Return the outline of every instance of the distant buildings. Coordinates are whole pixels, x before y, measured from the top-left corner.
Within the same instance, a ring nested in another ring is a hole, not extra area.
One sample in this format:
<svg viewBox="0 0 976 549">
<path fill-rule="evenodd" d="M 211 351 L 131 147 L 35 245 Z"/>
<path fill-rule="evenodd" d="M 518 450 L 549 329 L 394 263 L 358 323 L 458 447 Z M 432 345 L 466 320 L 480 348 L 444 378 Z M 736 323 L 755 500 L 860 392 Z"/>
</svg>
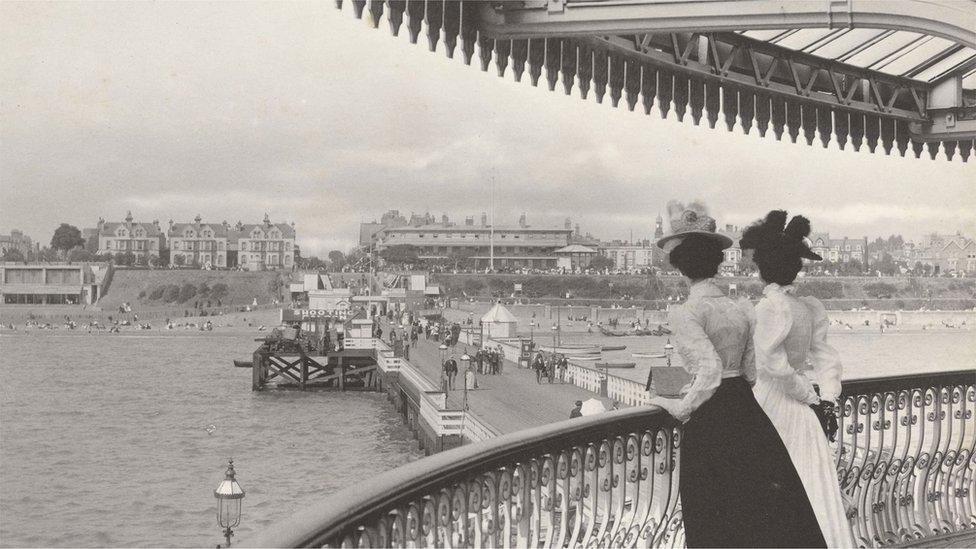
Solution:
<svg viewBox="0 0 976 549">
<path fill-rule="evenodd" d="M 913 262 L 930 268 L 933 274 L 951 273 L 963 273 L 972 274 L 976 273 L 976 241 L 958 233 L 954 235 L 945 235 L 935 234 L 927 235 L 915 248 L 915 254 L 909 261 L 909 266 L 912 266 Z"/>
<path fill-rule="evenodd" d="M 810 239 L 812 243 L 811 249 L 826 260 L 835 263 L 847 263 L 853 261 L 858 261 L 864 269 L 869 263 L 868 259 L 868 242 L 867 237 L 859 238 L 830 238 L 829 233 L 820 232 L 811 234 Z"/>
<path fill-rule="evenodd" d="M 228 240 L 229 228 L 226 222 L 218 224 L 203 223 L 201 216 L 197 215 L 192 223 L 175 223 L 170 219 L 166 236 L 169 247 L 169 266 L 196 266 L 206 268 L 228 268 Z"/>
<path fill-rule="evenodd" d="M 403 225 L 397 211 L 392 210 L 385 217 L 387 224 L 374 231 L 375 223 L 362 225 L 360 231 L 361 239 L 367 234 L 378 252 L 399 245 L 410 245 L 416 248 L 420 259 L 464 260 L 477 269 L 483 269 L 493 263 L 496 268 L 531 268 L 548 269 L 557 267 L 555 250 L 568 246 L 573 232 L 571 222 L 568 218 L 563 228 L 529 226 L 523 213 L 517 225 L 490 225 L 486 212 L 482 214 L 480 223 L 476 224 L 473 216 L 467 217 L 462 225 L 454 224 L 445 214 L 438 223 L 428 213 L 424 216 L 413 216 Z"/>
<path fill-rule="evenodd" d="M 720 266 L 720 272 L 728 274 L 738 274 L 741 270 L 741 262 L 743 255 L 739 242 L 742 235 L 742 231 L 738 226 L 730 224 L 726 224 L 724 229 L 719 229 L 717 232 L 730 238 L 733 243 L 730 247 L 724 250 L 724 259 Z"/>
<path fill-rule="evenodd" d="M 109 264 L 90 263 L 64 264 L 10 263 L 0 263 L 0 303 L 11 305 L 69 305 L 92 304 L 99 298 L 111 268 Z"/>
<path fill-rule="evenodd" d="M 98 243 L 95 253 L 115 255 L 119 254 L 132 253 L 136 260 L 147 260 L 152 256 L 159 258 L 165 244 L 165 238 L 159 224 L 158 220 L 148 223 L 134 221 L 131 212 L 127 212 L 126 218 L 120 222 L 107 222 L 103 219 L 99 218 L 95 231 Z"/>
<path fill-rule="evenodd" d="M 0 234 L 0 256 L 5 255 L 8 251 L 17 250 L 26 258 L 33 252 L 37 250 L 37 245 L 32 242 L 31 238 L 25 235 L 20 230 L 14 229 L 8 234 Z"/>
<path fill-rule="evenodd" d="M 240 268 L 248 270 L 291 269 L 295 263 L 297 246 L 294 223 L 272 223 L 267 213 L 261 223 L 246 224 L 239 222 L 233 227 L 225 221 L 218 223 L 205 222 L 198 214 L 191 222 L 175 222 L 171 219 L 166 230 L 162 229 L 158 221 L 148 223 L 135 221 L 129 211 L 124 221 L 111 223 L 100 218 L 95 228 L 81 230 L 86 242 L 86 248 L 94 253 L 116 257 L 130 253 L 137 264 L 152 263 L 152 257 L 171 267 L 224 268 Z"/>
<path fill-rule="evenodd" d="M 601 243 L 599 247 L 599 253 L 614 262 L 613 270 L 631 271 L 648 269 L 655 265 L 657 256 L 665 253 L 653 243 L 646 239 L 639 242 L 634 243 L 617 240 Z"/>
<path fill-rule="evenodd" d="M 295 262 L 295 229 L 294 224 L 278 223 L 272 223 L 266 213 L 262 224 L 238 224 L 228 238 L 232 251 L 236 251 L 237 261 L 235 265 L 251 270 L 282 269 L 292 269 Z"/>
</svg>

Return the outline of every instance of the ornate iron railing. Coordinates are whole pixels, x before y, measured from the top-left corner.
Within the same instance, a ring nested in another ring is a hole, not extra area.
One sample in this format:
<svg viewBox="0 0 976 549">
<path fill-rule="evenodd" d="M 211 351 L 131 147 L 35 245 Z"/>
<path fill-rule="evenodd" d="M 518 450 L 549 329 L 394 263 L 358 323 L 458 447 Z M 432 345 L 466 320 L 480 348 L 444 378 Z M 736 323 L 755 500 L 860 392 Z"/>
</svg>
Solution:
<svg viewBox="0 0 976 549">
<path fill-rule="evenodd" d="M 844 383 L 841 401 L 838 462 L 838 478 L 853 507 L 849 514 L 856 541 L 866 547 L 909 543 L 926 538 L 966 531 L 976 532 L 976 422 L 972 419 L 976 408 L 976 370 L 958 372 L 858 380 Z"/>
<path fill-rule="evenodd" d="M 634 408 L 597 416 L 575 419 L 494 438 L 484 443 L 460 447 L 409 464 L 339 494 L 264 533 L 255 543 L 259 546 L 323 546 L 376 547 L 445 546 L 504 547 L 555 546 L 595 544 L 621 546 L 683 546 L 683 531 L 678 504 L 678 457 L 681 430 L 672 419 L 657 408 Z"/>
<path fill-rule="evenodd" d="M 656 407 L 639 407 L 566 421 L 498 437 L 431 456 L 374 478 L 370 483 L 356 485 L 274 527 L 254 541 L 257 546 L 471 546 L 532 547 L 571 546 L 676 547 L 684 544 L 679 497 L 681 426 Z M 849 519 L 859 546 L 904 545 L 936 537 L 976 531 L 976 466 L 973 412 L 976 407 L 976 370 L 923 375 L 846 381 L 841 400 L 837 463 L 841 487 L 850 505 Z"/>
</svg>

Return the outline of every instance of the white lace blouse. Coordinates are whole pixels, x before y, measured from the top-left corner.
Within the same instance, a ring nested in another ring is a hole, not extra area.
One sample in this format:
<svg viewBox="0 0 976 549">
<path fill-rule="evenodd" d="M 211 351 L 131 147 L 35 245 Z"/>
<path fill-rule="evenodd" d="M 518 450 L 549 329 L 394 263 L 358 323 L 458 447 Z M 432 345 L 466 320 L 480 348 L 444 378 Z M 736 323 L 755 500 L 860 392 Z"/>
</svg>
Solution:
<svg viewBox="0 0 976 549">
<path fill-rule="evenodd" d="M 733 301 L 713 281 L 709 279 L 692 284 L 687 302 L 670 310 L 669 319 L 676 349 L 683 360 L 684 369 L 694 376 L 683 399 L 667 402 L 663 399 L 654 399 L 679 420 L 687 420 L 696 409 L 710 398 L 721 383 L 723 378 L 742 377 L 752 384 L 756 380 L 756 374 L 750 318 L 752 306 L 747 300 Z"/>
<path fill-rule="evenodd" d="M 774 283 L 766 286 L 763 297 L 755 308 L 755 326 L 754 333 L 756 364 L 760 379 L 768 379 L 778 382 L 793 399 L 809 404 L 815 404 L 822 400 L 835 400 L 840 396 L 841 387 L 842 365 L 836 350 L 827 343 L 826 339 L 829 322 L 825 308 L 820 301 L 813 297 L 795 297 L 793 286 L 781 286 Z M 820 397 L 814 390 L 814 382 L 820 387 Z"/>
</svg>

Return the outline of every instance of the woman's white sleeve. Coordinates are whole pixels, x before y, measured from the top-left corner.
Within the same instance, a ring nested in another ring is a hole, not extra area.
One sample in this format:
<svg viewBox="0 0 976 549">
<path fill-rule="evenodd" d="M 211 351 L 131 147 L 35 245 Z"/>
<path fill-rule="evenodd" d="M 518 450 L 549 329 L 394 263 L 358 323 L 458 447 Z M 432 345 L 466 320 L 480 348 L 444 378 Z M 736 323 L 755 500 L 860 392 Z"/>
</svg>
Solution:
<svg viewBox="0 0 976 549">
<path fill-rule="evenodd" d="M 843 367 L 838 352 L 826 341 L 829 322 L 826 310 L 820 301 L 812 297 L 802 299 L 811 311 L 814 321 L 811 347 L 809 357 L 814 369 L 820 389 L 820 395 L 823 400 L 835 400 L 840 397 Z"/>
<path fill-rule="evenodd" d="M 796 371 L 789 363 L 784 343 L 793 325 L 793 316 L 785 297 L 772 294 L 764 297 L 755 308 L 756 322 L 754 335 L 756 368 L 759 372 L 781 381 L 788 394 L 793 398 L 807 404 L 817 404 L 820 400 L 810 380 Z"/>
<path fill-rule="evenodd" d="M 709 399 L 722 382 L 722 361 L 697 318 L 683 307 L 673 309 L 668 317 L 673 330 L 676 349 L 684 361 L 686 370 L 693 374 L 694 378 L 686 394 L 675 406 L 671 413 L 679 420 L 686 420 L 698 407 Z"/>
</svg>

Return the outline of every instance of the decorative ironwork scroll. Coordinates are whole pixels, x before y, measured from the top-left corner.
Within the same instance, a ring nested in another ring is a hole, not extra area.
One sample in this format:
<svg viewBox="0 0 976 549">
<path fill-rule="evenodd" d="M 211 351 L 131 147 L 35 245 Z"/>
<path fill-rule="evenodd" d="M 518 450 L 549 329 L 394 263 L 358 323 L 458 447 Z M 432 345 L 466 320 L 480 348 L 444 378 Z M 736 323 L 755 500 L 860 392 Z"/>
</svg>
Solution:
<svg viewBox="0 0 976 549">
<path fill-rule="evenodd" d="M 976 532 L 976 419 L 976 370 L 935 374 L 860 380 L 844 383 L 840 410 L 837 461 L 839 482 L 850 506 L 848 513 L 857 543 L 866 547 L 900 544 L 963 532 Z"/>
<path fill-rule="evenodd" d="M 425 546 L 504 547 L 572 546 L 681 547 L 684 543 L 678 496 L 681 430 L 675 421 L 657 408 L 634 408 L 598 416 L 581 418 L 500 437 L 440 453 L 389 472 L 330 499 L 324 507 L 314 508 L 265 534 L 258 544 L 280 546 L 415 547 Z"/>
<path fill-rule="evenodd" d="M 258 546 L 418 547 L 422 546 L 571 547 L 682 547 L 684 543 L 679 497 L 681 427 L 671 417 L 654 407 L 639 407 L 566 421 L 495 438 L 416 461 L 333 496 L 329 500 L 269 529 L 256 542 Z M 976 370 L 845 382 L 841 401 L 837 456 L 840 487 L 849 505 L 848 517 L 858 544 L 863 547 L 899 545 L 976 531 L 976 459 L 973 452 L 976 447 Z"/>
</svg>

